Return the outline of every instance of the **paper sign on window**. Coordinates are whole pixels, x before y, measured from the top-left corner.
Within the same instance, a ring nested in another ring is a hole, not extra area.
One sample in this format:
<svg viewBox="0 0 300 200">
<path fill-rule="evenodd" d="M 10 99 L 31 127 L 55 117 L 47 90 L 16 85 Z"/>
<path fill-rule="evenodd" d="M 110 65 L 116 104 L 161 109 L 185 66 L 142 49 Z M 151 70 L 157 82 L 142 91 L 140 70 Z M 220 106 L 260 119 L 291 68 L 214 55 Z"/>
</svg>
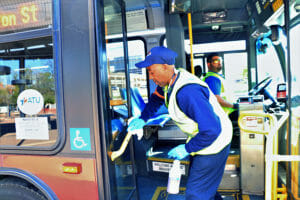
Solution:
<svg viewBox="0 0 300 200">
<path fill-rule="evenodd" d="M 23 139 L 42 140 L 49 140 L 49 136 L 48 125 L 47 117 L 28 117 L 24 118 L 15 118 L 16 132 L 16 139 Z"/>
</svg>

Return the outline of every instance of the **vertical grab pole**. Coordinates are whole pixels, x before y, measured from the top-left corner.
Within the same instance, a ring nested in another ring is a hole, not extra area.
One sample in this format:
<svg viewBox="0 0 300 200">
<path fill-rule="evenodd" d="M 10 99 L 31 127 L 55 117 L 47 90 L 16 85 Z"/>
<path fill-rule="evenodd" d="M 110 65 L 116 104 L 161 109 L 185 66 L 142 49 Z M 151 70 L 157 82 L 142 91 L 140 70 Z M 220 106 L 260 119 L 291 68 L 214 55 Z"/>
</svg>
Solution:
<svg viewBox="0 0 300 200">
<path fill-rule="evenodd" d="M 192 74 L 195 74 L 194 70 L 193 59 L 193 52 L 192 48 L 193 44 L 192 27 L 191 13 L 188 13 L 188 22 L 189 32 L 190 48 L 190 54 L 191 56 L 190 60 L 191 66 L 191 70 Z"/>
<path fill-rule="evenodd" d="M 122 24 L 123 43 L 124 61 L 125 68 L 126 86 L 127 95 L 128 109 L 128 118 L 132 117 L 131 97 L 130 90 L 131 86 L 130 83 L 130 79 L 129 58 L 128 48 L 127 37 L 127 33 L 126 12 L 126 4 L 124 0 L 119 0 L 121 8 L 121 12 L 122 18 L 121 16 Z M 130 160 L 132 164 L 133 184 L 135 187 L 135 192 L 130 195 L 135 194 L 135 199 L 139 200 L 137 179 L 136 175 L 135 160 L 134 149 L 134 145 L 132 140 L 130 140 L 131 136 L 131 134 L 127 133 L 125 143 L 129 142 L 130 152 Z M 127 145 L 126 143 L 125 147 L 125 149 Z"/>
<path fill-rule="evenodd" d="M 284 21 L 287 40 L 287 49 L 286 53 L 287 53 L 286 57 L 287 61 L 287 69 L 286 69 L 288 90 L 288 94 L 292 94 L 292 90 L 291 85 L 292 81 L 291 66 L 291 60 L 290 55 L 291 57 L 290 50 L 290 1 L 288 0 L 283 0 L 284 6 Z M 287 146 L 288 144 L 287 151 L 287 155 L 292 155 L 291 152 L 292 143 L 291 139 L 292 133 L 291 134 L 292 128 L 291 130 L 292 124 L 292 117 L 289 117 L 288 121 L 287 136 Z M 291 167 L 291 163 L 288 162 L 287 164 L 286 181 L 286 185 L 288 193 L 289 194 L 291 193 L 292 181 Z M 288 100 L 287 102 L 289 115 L 292 116 L 292 111 L 291 107 L 292 107 L 291 95 L 288 95 Z"/>
</svg>

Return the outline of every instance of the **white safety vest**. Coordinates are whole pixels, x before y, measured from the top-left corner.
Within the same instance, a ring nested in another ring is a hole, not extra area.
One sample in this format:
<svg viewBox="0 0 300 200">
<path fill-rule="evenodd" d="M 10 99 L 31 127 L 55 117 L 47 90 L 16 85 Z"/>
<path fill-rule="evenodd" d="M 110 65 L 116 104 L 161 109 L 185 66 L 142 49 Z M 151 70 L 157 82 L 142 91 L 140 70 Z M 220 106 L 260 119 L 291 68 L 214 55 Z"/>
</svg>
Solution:
<svg viewBox="0 0 300 200">
<path fill-rule="evenodd" d="M 218 102 L 215 96 L 211 91 L 206 83 L 201 80 L 197 77 L 189 73 L 182 69 L 180 69 L 180 73 L 178 78 L 174 85 L 173 84 L 173 88 L 168 104 L 168 108 L 169 114 L 173 121 L 178 125 L 181 130 L 189 136 L 187 142 L 198 133 L 198 124 L 194 121 L 185 115 L 180 109 L 177 103 L 176 96 L 179 89 L 186 85 L 191 84 L 198 84 L 205 87 L 209 90 L 209 101 L 213 108 L 214 113 L 219 117 L 221 124 L 221 132 L 213 143 L 207 147 L 197 152 L 192 152 L 191 155 L 202 155 L 215 154 L 219 152 L 231 142 L 232 136 L 232 125 L 230 120 Z M 167 95 L 165 90 L 165 97 Z"/>
</svg>

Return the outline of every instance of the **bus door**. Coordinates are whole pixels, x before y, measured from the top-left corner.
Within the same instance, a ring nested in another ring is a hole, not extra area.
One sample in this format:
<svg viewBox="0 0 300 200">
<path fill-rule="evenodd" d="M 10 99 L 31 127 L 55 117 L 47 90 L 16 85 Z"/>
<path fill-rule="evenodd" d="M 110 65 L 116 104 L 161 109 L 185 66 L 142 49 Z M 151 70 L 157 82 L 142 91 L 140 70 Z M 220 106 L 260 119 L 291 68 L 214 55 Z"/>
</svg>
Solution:
<svg viewBox="0 0 300 200">
<path fill-rule="evenodd" d="M 106 117 L 106 127 L 104 143 L 105 148 L 104 152 L 107 152 L 107 173 L 106 175 L 109 180 L 109 185 L 105 186 L 109 191 L 110 199 L 138 199 L 138 194 L 135 163 L 138 156 L 145 156 L 143 155 L 134 155 L 134 148 L 133 140 L 136 139 L 135 136 L 131 138 L 127 147 L 121 155 L 111 161 L 111 154 L 119 149 L 127 133 L 127 123 L 129 117 L 140 115 L 141 109 L 140 104 L 136 104 L 132 102 L 131 91 L 137 89 L 142 98 L 140 101 L 147 100 L 146 70 L 136 68 L 134 64 L 144 59 L 146 50 L 145 43 L 140 37 L 129 41 L 127 39 L 127 30 L 133 28 L 132 24 L 128 24 L 126 30 L 125 16 L 125 12 L 129 15 L 138 17 L 144 14 L 125 11 L 125 7 L 125 3 L 117 3 L 112 0 L 104 2 L 104 14 L 103 19 L 105 31 L 99 30 L 98 35 L 99 39 L 98 48 L 104 47 L 102 50 L 105 54 L 98 55 L 100 61 L 99 70 L 102 81 L 101 86 L 105 91 L 103 97 L 109 104 L 107 108 Z M 102 11 L 98 9 L 98 17 L 101 17 Z M 102 55 L 107 55 L 102 61 L 100 60 Z M 102 41 L 100 35 L 105 33 Z M 141 26 L 140 29 L 146 28 Z"/>
<path fill-rule="evenodd" d="M 273 100 L 268 99 L 266 103 L 269 113 L 274 113 L 278 112 L 275 106 L 271 106 L 274 102 L 282 108 L 289 110 L 289 114 L 291 119 L 291 122 L 284 123 L 282 127 L 278 131 L 278 139 L 279 143 L 276 149 L 280 155 L 291 155 L 299 158 L 299 123 L 300 109 L 299 97 L 300 91 L 298 86 L 300 73 L 299 72 L 299 55 L 299 31 L 300 29 L 299 20 L 291 20 L 295 25 L 290 27 L 289 39 L 290 41 L 290 51 L 288 52 L 287 40 L 286 33 L 283 28 L 278 26 L 279 32 L 278 39 L 275 41 L 272 40 L 273 31 L 271 35 L 265 33 L 265 37 L 259 38 L 256 43 L 257 53 L 257 66 L 258 82 L 263 81 L 267 77 L 271 77 L 270 85 L 265 88 L 273 98 Z M 275 188 L 283 194 L 285 189 L 291 192 L 295 199 L 299 199 L 299 162 L 290 162 L 291 160 L 283 162 L 278 162 L 278 186 L 276 183 Z M 288 101 L 287 94 L 290 93 L 290 102 Z M 281 96 L 282 91 L 286 91 L 285 95 Z M 290 60 L 290 66 L 288 66 L 288 56 Z M 283 103 L 287 103 L 287 107 L 283 107 Z M 290 75 L 290 83 L 288 81 Z M 280 192 L 279 193 L 275 195 L 280 195 Z M 288 131 L 290 125 L 290 131 Z"/>
</svg>

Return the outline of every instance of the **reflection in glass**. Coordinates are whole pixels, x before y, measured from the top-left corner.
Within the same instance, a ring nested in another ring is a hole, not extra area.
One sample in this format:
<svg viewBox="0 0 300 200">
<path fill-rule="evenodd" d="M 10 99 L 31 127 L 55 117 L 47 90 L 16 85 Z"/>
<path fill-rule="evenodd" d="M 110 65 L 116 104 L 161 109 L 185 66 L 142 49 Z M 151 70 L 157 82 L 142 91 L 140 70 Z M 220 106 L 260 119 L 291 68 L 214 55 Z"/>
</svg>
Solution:
<svg viewBox="0 0 300 200">
<path fill-rule="evenodd" d="M 300 133 L 299 135 L 300 129 L 300 86 L 299 88 L 300 80 L 300 66 L 299 68 L 300 59 L 299 55 L 300 49 L 300 26 L 299 24 L 290 30 L 290 49 L 291 58 L 290 56 L 291 66 L 291 77 L 292 75 L 291 86 L 292 116 L 291 123 L 292 121 L 291 132 L 291 149 L 292 155 L 300 155 L 300 148 L 299 150 L 300 142 Z M 300 198 L 299 181 L 300 167 L 299 162 L 291 162 L 291 172 L 292 176 L 291 184 L 291 189 L 294 197 Z"/>
<path fill-rule="evenodd" d="M 233 97 L 235 101 L 240 97 L 243 96 L 247 96 L 248 90 L 248 79 L 247 58 L 247 53 L 232 53 L 228 54 L 224 54 L 224 61 L 225 75 L 226 81 L 230 87 L 231 96 Z"/>
<path fill-rule="evenodd" d="M 259 54 L 257 58 L 257 64 L 258 78 L 258 82 L 262 81 L 264 79 L 269 76 L 272 77 L 272 81 L 270 85 L 266 88 L 271 94 L 272 96 L 276 96 L 276 94 L 277 84 L 285 82 L 284 81 L 284 79 L 280 63 L 278 58 L 274 47 L 269 39 L 266 40 L 268 48 L 265 53 Z"/>
<path fill-rule="evenodd" d="M 1 73 L 0 78 L 0 146 L 6 146 L 35 147 L 50 147 L 57 142 L 58 136 L 56 117 L 55 83 L 53 59 L 52 58 L 52 37 L 47 37 L 35 39 L 1 44 L 0 57 L 0 69 L 8 68 L 10 73 Z M 42 96 L 44 103 L 36 114 L 27 114 L 22 112 L 20 105 L 34 105 L 42 102 L 39 97 L 27 96 L 19 100 L 21 102 L 18 107 L 18 96 L 23 92 L 29 89 L 33 89 L 39 92 Z M 42 124 L 34 125 L 35 121 L 42 121 Z M 46 139 L 40 139 L 40 135 L 47 135 Z M 14 119 L 21 118 L 18 120 Z"/>
<path fill-rule="evenodd" d="M 104 13 L 106 33 L 107 72 L 109 96 L 111 112 L 108 116 L 111 118 L 107 119 L 111 126 L 111 132 L 106 132 L 107 150 L 108 152 L 115 151 L 119 149 L 127 133 L 126 128 L 126 120 L 128 117 L 127 101 L 126 82 L 126 78 L 124 56 L 124 44 L 122 41 L 122 26 L 121 9 L 119 4 L 115 3 L 115 1 L 105 1 Z M 133 159 L 131 156 L 130 147 L 129 143 L 124 153 L 113 162 L 110 162 L 109 171 L 110 187 L 112 199 L 116 199 L 120 200 L 125 199 L 135 199 L 136 195 L 135 176 L 133 173 Z M 140 85 L 146 85 L 145 75 L 145 71 L 135 68 L 134 63 L 144 58 L 144 44 L 140 45 L 141 41 L 135 41 L 133 42 L 128 42 L 128 59 L 131 87 L 139 87 Z M 120 37 L 113 42 L 108 39 L 111 34 L 119 34 Z"/>
</svg>

